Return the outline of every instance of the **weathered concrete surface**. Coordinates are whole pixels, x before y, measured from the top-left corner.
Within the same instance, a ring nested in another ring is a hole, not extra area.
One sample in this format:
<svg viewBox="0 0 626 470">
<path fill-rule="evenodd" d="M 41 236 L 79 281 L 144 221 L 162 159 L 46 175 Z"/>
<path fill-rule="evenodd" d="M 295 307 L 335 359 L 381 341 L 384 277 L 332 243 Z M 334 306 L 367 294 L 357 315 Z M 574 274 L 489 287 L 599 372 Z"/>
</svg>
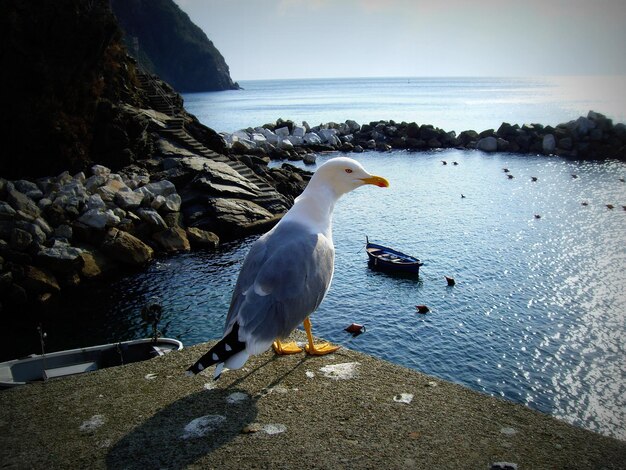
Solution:
<svg viewBox="0 0 626 470">
<path fill-rule="evenodd" d="M 429 468 L 488 469 L 493 462 L 515 462 L 519 469 L 626 469 L 626 443 L 575 427 L 519 405 L 494 398 L 346 349 L 325 357 L 289 356 L 279 357 L 270 352 L 250 360 L 243 370 L 226 372 L 218 382 L 212 381 L 211 370 L 190 379 L 182 373 L 208 346 L 201 345 L 143 363 L 125 366 L 0 392 L 0 468 L 168 468 Z M 203 416 L 199 426 L 189 427 L 190 422 Z M 328 377 L 345 371 L 346 378 Z M 328 366 L 348 363 L 334 371 Z"/>
</svg>

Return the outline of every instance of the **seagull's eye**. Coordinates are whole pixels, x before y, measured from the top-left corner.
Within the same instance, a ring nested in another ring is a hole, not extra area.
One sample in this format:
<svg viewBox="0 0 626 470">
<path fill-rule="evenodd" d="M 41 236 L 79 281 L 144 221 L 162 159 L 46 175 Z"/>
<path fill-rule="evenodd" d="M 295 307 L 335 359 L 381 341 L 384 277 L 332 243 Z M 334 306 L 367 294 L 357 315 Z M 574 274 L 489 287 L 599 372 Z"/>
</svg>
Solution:
<svg viewBox="0 0 626 470">
<path fill-rule="evenodd" d="M 346 167 L 345 172 L 349 174 L 353 172 L 353 170 L 349 168 L 347 168 Z"/>
</svg>

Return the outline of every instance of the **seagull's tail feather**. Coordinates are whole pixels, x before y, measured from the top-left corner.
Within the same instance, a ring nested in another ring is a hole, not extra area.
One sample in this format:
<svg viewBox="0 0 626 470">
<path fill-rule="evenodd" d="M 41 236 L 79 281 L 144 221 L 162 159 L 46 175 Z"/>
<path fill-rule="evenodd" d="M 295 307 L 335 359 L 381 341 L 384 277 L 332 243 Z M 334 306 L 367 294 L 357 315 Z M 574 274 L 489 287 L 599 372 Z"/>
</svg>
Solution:
<svg viewBox="0 0 626 470">
<path fill-rule="evenodd" d="M 225 336 L 206 353 L 191 366 L 186 370 L 194 375 L 198 373 L 210 366 L 214 364 L 222 364 L 228 359 L 246 348 L 246 343 L 239 341 L 238 334 L 239 327 L 238 323 L 234 323 L 233 327 L 229 333 Z M 220 375 L 216 374 L 216 380 Z"/>
</svg>

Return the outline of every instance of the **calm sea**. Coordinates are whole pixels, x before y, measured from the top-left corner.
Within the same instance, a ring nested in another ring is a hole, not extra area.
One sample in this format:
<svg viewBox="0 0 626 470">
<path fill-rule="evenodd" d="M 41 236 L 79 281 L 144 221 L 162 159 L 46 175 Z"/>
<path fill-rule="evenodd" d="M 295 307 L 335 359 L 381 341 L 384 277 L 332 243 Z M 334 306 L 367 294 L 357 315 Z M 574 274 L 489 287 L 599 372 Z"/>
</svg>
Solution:
<svg viewBox="0 0 626 470">
<path fill-rule="evenodd" d="M 621 208 L 626 204 L 626 164 L 619 162 L 579 162 L 555 157 L 488 154 L 472 151 L 449 150 L 420 153 L 365 153 L 357 156 L 367 169 L 390 179 L 391 188 L 364 187 L 342 198 L 335 211 L 336 272 L 330 292 L 312 319 L 314 333 L 331 341 L 490 394 L 519 402 L 589 429 L 626 440 L 626 211 Z M 210 126 L 229 131 L 282 118 L 311 122 L 390 119 L 432 123 L 447 130 L 497 128 L 501 121 L 555 123 L 572 119 L 592 108 L 619 119 L 593 99 L 566 100 L 548 85 L 530 80 L 405 80 L 244 82 L 245 91 L 186 95 L 187 107 Z M 144 304 L 155 299 L 164 306 L 163 331 L 189 345 L 220 337 L 231 294 L 241 263 L 255 237 L 224 245 L 218 252 L 198 252 L 159 259 L 145 271 L 125 278 L 101 290 L 67 297 L 46 327 L 50 350 L 146 336 L 147 332 L 138 313 Z M 364 246 L 366 237 L 418 256 L 424 263 L 419 280 L 369 271 Z M 36 349 L 36 331 L 23 324 L 15 334 L 23 348 Z M 342 330 L 352 322 L 366 324 L 367 331 L 354 339 Z M 426 315 L 415 314 L 415 304 L 427 304 L 432 311 Z M 458 284 L 447 288 L 444 276 L 454 276 Z M 514 178 L 508 179 L 502 169 L 507 167 Z"/>
<path fill-rule="evenodd" d="M 278 80 L 241 81 L 244 90 L 215 93 L 197 93 L 184 95 L 186 109 L 197 116 L 202 122 L 218 131 L 229 132 L 274 121 L 278 118 L 290 119 L 296 122 L 306 121 L 311 125 L 352 119 L 360 123 L 383 120 L 414 122 L 433 125 L 449 131 L 497 129 L 504 120 L 512 124 L 535 123 L 555 125 L 587 114 L 589 110 L 601 112 L 619 122 L 626 122 L 626 76 L 602 76 L 598 77 L 485 78 L 413 78 Z"/>
</svg>

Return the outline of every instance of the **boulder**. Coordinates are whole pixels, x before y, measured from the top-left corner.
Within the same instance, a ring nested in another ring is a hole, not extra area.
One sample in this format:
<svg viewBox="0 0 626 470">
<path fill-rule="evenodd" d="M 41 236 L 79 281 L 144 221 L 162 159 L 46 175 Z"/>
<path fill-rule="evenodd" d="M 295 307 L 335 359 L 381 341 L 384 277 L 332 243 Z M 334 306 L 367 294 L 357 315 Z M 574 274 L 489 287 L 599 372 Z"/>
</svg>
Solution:
<svg viewBox="0 0 626 470">
<path fill-rule="evenodd" d="M 161 195 L 167 197 L 168 195 L 176 193 L 176 188 L 174 184 L 167 180 L 163 180 L 151 183 L 150 183 L 138 189 L 145 193 L 146 192 L 153 197 L 157 195 Z"/>
<path fill-rule="evenodd" d="M 476 145 L 476 149 L 486 152 L 496 152 L 498 147 L 496 138 L 492 136 L 487 136 L 479 139 Z"/>
<path fill-rule="evenodd" d="M 190 243 L 187 237 L 185 230 L 179 227 L 172 227 L 157 233 L 153 234 L 152 238 L 156 241 L 159 246 L 166 252 L 190 251 Z"/>
<path fill-rule="evenodd" d="M 30 293 L 37 295 L 45 293 L 59 293 L 60 288 L 56 278 L 51 273 L 33 266 L 25 265 L 23 271 L 23 277 L 19 283 Z"/>
<path fill-rule="evenodd" d="M 192 246 L 196 246 L 204 248 L 209 248 L 216 249 L 219 244 L 219 237 L 215 233 L 206 231 L 196 227 L 191 227 L 187 229 L 187 233 L 188 239 Z"/>
<path fill-rule="evenodd" d="M 345 123 L 348 128 L 350 133 L 354 133 L 360 131 L 361 127 L 356 121 L 352 120 L 346 120 Z"/>
<path fill-rule="evenodd" d="M 303 138 L 307 132 L 305 127 L 303 126 L 294 125 L 293 127 L 292 134 L 290 134 L 294 137 L 298 137 Z"/>
<path fill-rule="evenodd" d="M 92 249 L 84 249 L 80 256 L 83 260 L 83 265 L 80 271 L 81 276 L 86 279 L 96 279 L 102 277 L 115 270 L 117 266 L 113 261 L 98 250 Z"/>
<path fill-rule="evenodd" d="M 118 229 L 112 228 L 107 233 L 100 249 L 111 258 L 125 265 L 137 267 L 142 266 L 152 260 L 153 254 L 153 249 L 137 238 L 129 233 Z"/>
<path fill-rule="evenodd" d="M 120 191 L 116 193 L 114 201 L 122 208 L 126 210 L 132 210 L 138 208 L 142 203 L 145 196 L 146 195 L 139 191 L 132 191 Z"/>
<path fill-rule="evenodd" d="M 120 218 L 114 214 L 112 210 L 108 209 L 104 211 L 97 209 L 90 209 L 81 215 L 77 220 L 81 223 L 89 227 L 96 229 L 103 229 L 108 226 L 115 226 L 120 222 Z"/>
<path fill-rule="evenodd" d="M 210 211 L 215 219 L 216 227 L 223 230 L 231 233 L 236 232 L 255 222 L 272 218 L 273 214 L 257 204 L 250 201 L 239 199 L 227 199 L 220 198 L 209 200 L 208 206 Z"/>
<path fill-rule="evenodd" d="M 307 132 L 303 138 L 304 143 L 310 145 L 318 145 L 322 143 L 322 141 L 319 135 L 315 133 L 311 132 L 308 133 Z"/>
<path fill-rule="evenodd" d="M 33 238 L 31 234 L 25 230 L 16 227 L 12 231 L 9 242 L 9 247 L 14 250 L 21 251 L 26 251 L 31 245 L 33 241 Z"/>
<path fill-rule="evenodd" d="M 14 210 L 22 213 L 33 218 L 38 218 L 41 214 L 41 210 L 34 201 L 24 194 L 19 191 L 15 189 L 10 189 L 12 190 L 7 191 L 7 202 L 12 206 Z"/>
<path fill-rule="evenodd" d="M 179 212 L 181 207 L 182 200 L 180 196 L 176 192 L 175 194 L 171 194 L 165 197 L 165 201 L 162 209 L 166 212 Z"/>
<path fill-rule="evenodd" d="M 66 273 L 72 273 L 78 271 L 82 268 L 84 262 L 82 256 L 82 250 L 59 241 L 56 241 L 52 247 L 42 247 L 37 255 L 38 260 L 41 265 L 55 272 Z"/>
<path fill-rule="evenodd" d="M 43 197 L 43 193 L 39 187 L 34 183 L 30 181 L 26 180 L 18 180 L 13 182 L 16 189 L 27 196 L 34 201 L 39 201 Z"/>
<path fill-rule="evenodd" d="M 282 127 L 275 129 L 275 131 L 274 132 L 278 138 L 279 141 L 289 136 L 290 132 L 288 127 Z"/>
<path fill-rule="evenodd" d="M 135 212 L 141 219 L 144 222 L 154 231 L 164 230 L 167 229 L 167 225 L 159 213 L 153 209 L 140 208 Z"/>
<path fill-rule="evenodd" d="M 92 175 L 97 176 L 106 177 L 110 175 L 112 171 L 108 168 L 104 166 L 98 164 L 91 166 Z"/>
<path fill-rule="evenodd" d="M 123 191 L 132 192 L 121 179 L 116 179 L 110 178 L 105 185 L 99 187 L 96 191 L 100 196 L 102 200 L 108 202 L 112 202 L 115 198 L 117 193 Z"/>
<path fill-rule="evenodd" d="M 0 220 L 13 220 L 15 217 L 17 213 L 10 204 L 4 201 L 0 201 Z"/>
<path fill-rule="evenodd" d="M 556 140 L 553 134 L 546 134 L 545 136 L 544 134 L 542 141 L 542 145 L 543 153 L 546 154 L 551 154 L 555 151 L 556 147 Z"/>
</svg>

